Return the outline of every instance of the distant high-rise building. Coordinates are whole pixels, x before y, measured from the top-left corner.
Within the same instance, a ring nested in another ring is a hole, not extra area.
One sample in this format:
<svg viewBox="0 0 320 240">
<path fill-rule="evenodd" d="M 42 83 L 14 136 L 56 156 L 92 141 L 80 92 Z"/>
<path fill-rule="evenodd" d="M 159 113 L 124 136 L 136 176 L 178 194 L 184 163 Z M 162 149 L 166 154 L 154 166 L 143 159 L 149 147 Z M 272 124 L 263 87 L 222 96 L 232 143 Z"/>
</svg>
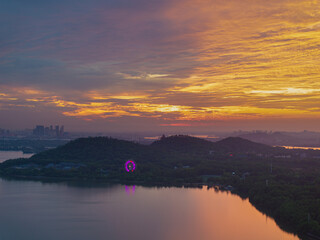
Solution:
<svg viewBox="0 0 320 240">
<path fill-rule="evenodd" d="M 44 136 L 45 132 L 45 129 L 43 125 L 37 125 L 35 129 L 33 130 L 33 134 L 37 136 Z"/>
<path fill-rule="evenodd" d="M 59 136 L 62 137 L 64 134 L 64 127 L 63 124 L 60 128 L 60 132 Z"/>
<path fill-rule="evenodd" d="M 55 133 L 56 137 L 59 137 L 60 132 L 59 129 L 59 125 L 56 125 L 55 128 Z"/>
<path fill-rule="evenodd" d="M 64 130 L 64 126 L 55 125 L 57 126 L 53 127 L 52 125 L 49 126 L 37 125 L 33 130 L 33 135 L 36 136 L 56 137 L 62 137 L 65 135 Z M 1 128 L 0 130 L 0 136 L 1 134 Z"/>
<path fill-rule="evenodd" d="M 50 134 L 50 128 L 49 127 L 45 127 L 44 132 L 44 133 L 45 136 L 49 136 Z"/>
</svg>

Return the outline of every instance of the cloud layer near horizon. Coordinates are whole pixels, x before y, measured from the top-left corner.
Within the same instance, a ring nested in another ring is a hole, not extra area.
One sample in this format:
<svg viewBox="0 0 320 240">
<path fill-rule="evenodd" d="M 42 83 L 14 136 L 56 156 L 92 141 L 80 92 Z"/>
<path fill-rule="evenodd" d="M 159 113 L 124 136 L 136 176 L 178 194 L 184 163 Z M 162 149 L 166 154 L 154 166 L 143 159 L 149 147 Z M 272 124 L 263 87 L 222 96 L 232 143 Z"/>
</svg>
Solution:
<svg viewBox="0 0 320 240">
<path fill-rule="evenodd" d="M 130 123 L 136 121 L 171 126 L 208 125 L 221 121 L 233 120 L 232 124 L 245 120 L 294 119 L 320 119 L 320 2 L 311 0 L 229 1 L 215 0 L 170 0 L 159 1 L 133 0 L 53 1 L 39 1 L 5 0 L 0 3 L 0 111 L 31 114 L 35 111 L 49 112 L 60 121 L 105 121 L 106 126 L 112 121 L 129 118 Z M 4 119 L 0 124 L 11 125 Z M 32 123 L 39 121 L 38 115 Z"/>
</svg>

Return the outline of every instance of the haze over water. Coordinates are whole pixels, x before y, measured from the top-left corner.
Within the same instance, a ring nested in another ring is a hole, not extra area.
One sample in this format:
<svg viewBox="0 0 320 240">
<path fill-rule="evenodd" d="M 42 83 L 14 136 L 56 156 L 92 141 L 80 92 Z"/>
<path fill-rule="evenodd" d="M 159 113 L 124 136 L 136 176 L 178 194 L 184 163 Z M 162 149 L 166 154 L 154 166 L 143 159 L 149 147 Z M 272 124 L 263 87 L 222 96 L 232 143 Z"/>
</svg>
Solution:
<svg viewBox="0 0 320 240">
<path fill-rule="evenodd" d="M 0 151 L 0 163 L 5 161 L 9 159 L 22 158 L 28 158 L 32 156 L 34 154 L 26 154 L 21 151 Z"/>
</svg>

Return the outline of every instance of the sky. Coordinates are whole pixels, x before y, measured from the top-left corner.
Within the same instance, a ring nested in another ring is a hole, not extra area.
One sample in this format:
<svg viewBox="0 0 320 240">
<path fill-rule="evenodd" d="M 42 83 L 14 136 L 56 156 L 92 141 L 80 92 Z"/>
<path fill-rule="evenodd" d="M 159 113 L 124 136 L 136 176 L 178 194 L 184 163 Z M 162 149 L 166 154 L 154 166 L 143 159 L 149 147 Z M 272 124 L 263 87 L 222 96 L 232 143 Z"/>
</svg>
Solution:
<svg viewBox="0 0 320 240">
<path fill-rule="evenodd" d="M 60 124 L 73 131 L 149 131 L 154 130 L 191 131 L 218 131 L 263 129 L 268 130 L 305 130 L 320 131 L 320 1 L 313 0 L 105 0 L 0 0 L 0 128 L 16 129 L 31 128 L 38 124 Z"/>
</svg>

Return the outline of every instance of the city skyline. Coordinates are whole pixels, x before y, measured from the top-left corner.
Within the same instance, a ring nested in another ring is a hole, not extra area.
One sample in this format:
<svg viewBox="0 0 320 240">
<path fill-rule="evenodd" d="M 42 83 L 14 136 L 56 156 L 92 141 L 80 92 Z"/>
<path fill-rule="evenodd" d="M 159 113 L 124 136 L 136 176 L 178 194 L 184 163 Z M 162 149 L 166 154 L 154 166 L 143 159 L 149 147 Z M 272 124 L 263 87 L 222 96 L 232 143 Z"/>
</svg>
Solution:
<svg viewBox="0 0 320 240">
<path fill-rule="evenodd" d="M 155 1 L 151 0 L 65 1 L 33 1 L 4 0 L 0 5 L 0 127 L 6 129 L 21 129 L 49 122 L 55 122 L 68 127 L 68 131 L 113 131 L 117 132 L 144 131 L 222 131 L 247 130 L 320 131 L 320 67 L 319 35 L 320 31 L 320 5 L 318 1 L 304 0 L 239 1 L 203 0 L 171 0 Z"/>
</svg>

